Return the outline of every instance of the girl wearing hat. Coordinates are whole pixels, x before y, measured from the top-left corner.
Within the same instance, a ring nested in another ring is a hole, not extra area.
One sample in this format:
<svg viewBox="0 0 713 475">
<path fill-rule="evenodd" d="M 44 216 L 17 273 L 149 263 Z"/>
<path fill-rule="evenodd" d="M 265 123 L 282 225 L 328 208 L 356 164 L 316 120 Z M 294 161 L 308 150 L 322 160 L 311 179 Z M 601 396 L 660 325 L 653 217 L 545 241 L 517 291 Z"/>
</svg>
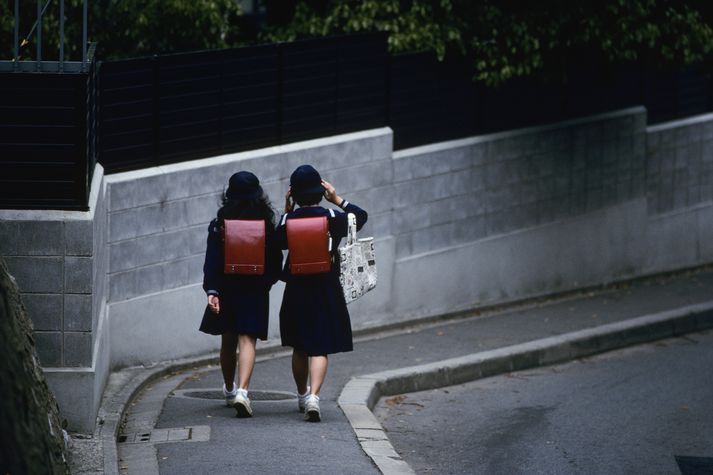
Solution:
<svg viewBox="0 0 713 475">
<path fill-rule="evenodd" d="M 207 294 L 208 304 L 199 329 L 205 333 L 221 336 L 220 362 L 224 381 L 223 390 L 227 405 L 232 406 L 236 409 L 238 417 L 251 417 L 252 411 L 248 394 L 248 388 L 255 362 L 256 338 L 267 339 L 269 308 L 269 290 L 279 277 L 283 254 L 274 239 L 274 213 L 268 198 L 262 189 L 256 176 L 248 171 L 241 171 L 231 177 L 216 218 L 211 221 L 208 230 L 207 248 L 205 258 L 203 287 Z M 225 274 L 221 230 L 225 219 L 265 220 L 265 270 L 263 275 L 247 275 Z M 238 386 L 234 381 L 236 366 L 236 350 L 239 344 L 239 371 Z"/>
<path fill-rule="evenodd" d="M 302 165 L 294 171 L 290 179 L 290 189 L 286 196 L 285 214 L 276 230 L 276 240 L 281 249 L 288 249 L 286 220 L 324 216 L 328 218 L 328 226 L 332 242 L 332 263 L 330 272 L 310 275 L 293 275 L 290 271 L 289 254 L 284 267 L 283 279 L 286 283 L 280 314 L 281 345 L 293 347 L 292 364 L 293 375 L 299 394 L 298 405 L 300 412 L 305 412 L 305 419 L 312 422 L 320 422 L 319 393 L 327 372 L 329 354 L 353 350 L 350 319 L 339 280 L 339 266 L 337 251 L 341 238 L 346 237 L 348 229 L 347 213 L 355 214 L 358 230 L 367 222 L 367 212 L 341 198 L 331 184 L 321 179 L 319 172 L 309 165 Z M 323 197 L 344 211 L 328 210 L 318 205 Z M 300 206 L 294 210 L 294 201 Z"/>
</svg>

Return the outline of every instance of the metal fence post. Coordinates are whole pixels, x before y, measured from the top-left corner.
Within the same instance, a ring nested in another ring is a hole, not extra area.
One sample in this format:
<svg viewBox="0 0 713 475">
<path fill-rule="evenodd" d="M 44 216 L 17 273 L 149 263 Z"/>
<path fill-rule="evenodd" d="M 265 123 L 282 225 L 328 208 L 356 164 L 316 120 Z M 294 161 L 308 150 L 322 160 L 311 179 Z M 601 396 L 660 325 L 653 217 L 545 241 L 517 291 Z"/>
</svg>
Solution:
<svg viewBox="0 0 713 475">
<path fill-rule="evenodd" d="M 36 47 L 37 55 L 36 59 L 37 63 L 36 67 L 38 72 L 42 71 L 41 70 L 41 54 L 42 32 L 42 9 L 41 0 L 37 0 L 37 29 L 36 33 L 37 43 Z"/>
<path fill-rule="evenodd" d="M 19 24 L 20 20 L 19 11 L 19 0 L 15 0 L 14 5 L 14 17 L 15 21 L 14 28 L 14 59 L 13 70 L 17 71 L 19 64 Z"/>
<path fill-rule="evenodd" d="M 64 45 L 65 41 L 64 28 L 64 0 L 60 0 L 60 12 L 59 25 L 60 29 L 59 62 L 59 69 L 60 73 L 64 71 Z"/>
</svg>

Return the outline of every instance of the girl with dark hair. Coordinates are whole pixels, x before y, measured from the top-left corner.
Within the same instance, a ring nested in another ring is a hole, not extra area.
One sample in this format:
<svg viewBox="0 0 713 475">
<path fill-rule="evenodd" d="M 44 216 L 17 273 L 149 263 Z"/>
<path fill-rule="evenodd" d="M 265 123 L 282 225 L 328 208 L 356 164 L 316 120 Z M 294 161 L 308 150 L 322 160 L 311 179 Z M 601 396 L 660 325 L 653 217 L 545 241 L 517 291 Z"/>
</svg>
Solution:
<svg viewBox="0 0 713 475">
<path fill-rule="evenodd" d="M 319 393 L 327 373 L 328 355 L 353 350 L 350 319 L 339 278 L 338 246 L 341 239 L 347 236 L 348 228 L 347 213 L 354 213 L 358 230 L 367 222 L 367 212 L 341 198 L 331 184 L 323 180 L 317 171 L 309 165 L 302 165 L 294 171 L 290 179 L 290 189 L 286 196 L 285 212 L 276 230 L 277 245 L 282 249 L 288 249 L 287 222 L 294 219 L 327 216 L 329 234 L 332 240 L 331 264 L 329 272 L 307 275 L 296 275 L 291 272 L 289 253 L 283 271 L 283 279 L 286 283 L 280 314 L 280 327 L 283 346 L 293 347 L 292 370 L 299 396 L 298 407 L 308 421 L 317 422 L 321 420 Z M 329 210 L 318 205 L 323 197 L 343 211 Z M 294 210 L 295 202 L 300 206 Z"/>
<path fill-rule="evenodd" d="M 269 290 L 279 277 L 282 259 L 282 252 L 275 242 L 274 211 L 256 176 L 248 171 L 241 171 L 231 177 L 217 216 L 209 225 L 204 270 L 203 288 L 207 294 L 208 304 L 199 329 L 205 333 L 221 336 L 220 362 L 224 380 L 223 393 L 227 405 L 235 408 L 239 417 L 251 417 L 252 411 L 248 394 L 248 388 L 255 362 L 256 339 L 267 340 L 269 309 Z M 265 270 L 263 275 L 225 274 L 222 232 L 225 219 L 265 220 Z M 237 387 L 234 380 L 236 367 L 236 350 L 239 346 L 239 376 Z"/>
</svg>

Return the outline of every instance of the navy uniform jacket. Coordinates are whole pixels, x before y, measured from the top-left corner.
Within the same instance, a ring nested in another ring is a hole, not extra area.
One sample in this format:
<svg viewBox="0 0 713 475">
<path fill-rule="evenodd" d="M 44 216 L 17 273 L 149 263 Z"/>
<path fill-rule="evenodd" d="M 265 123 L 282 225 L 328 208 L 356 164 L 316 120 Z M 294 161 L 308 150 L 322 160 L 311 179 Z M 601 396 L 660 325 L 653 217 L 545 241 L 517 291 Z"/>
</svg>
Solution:
<svg viewBox="0 0 713 475">
<path fill-rule="evenodd" d="M 339 281 L 338 249 L 341 239 L 347 236 L 347 213 L 353 213 L 356 218 L 358 231 L 366 222 L 368 217 L 367 212 L 355 205 L 345 202 L 343 206 L 344 212 L 335 211 L 335 218 L 331 217 L 329 210 L 319 206 L 299 208 L 283 217 L 276 230 L 276 243 L 282 249 L 288 249 L 285 220 L 307 217 L 327 216 L 332 240 L 333 265 L 330 272 L 311 275 L 291 275 L 289 268 L 289 253 L 281 277 L 286 283 L 280 314 L 280 327 L 283 346 L 290 346 L 311 356 L 322 355 L 353 350 L 350 318 Z"/>
<path fill-rule="evenodd" d="M 253 335 L 263 340 L 267 338 L 269 311 L 269 290 L 279 278 L 281 269 L 282 253 L 276 243 L 273 224 L 266 221 L 266 238 L 265 273 L 261 276 L 234 275 L 224 274 L 223 244 L 218 220 L 214 219 L 209 225 L 204 269 L 203 289 L 209 294 L 219 295 L 220 313 L 216 315 L 207 307 L 199 330 L 203 332 L 216 335 L 225 333 Z"/>
</svg>

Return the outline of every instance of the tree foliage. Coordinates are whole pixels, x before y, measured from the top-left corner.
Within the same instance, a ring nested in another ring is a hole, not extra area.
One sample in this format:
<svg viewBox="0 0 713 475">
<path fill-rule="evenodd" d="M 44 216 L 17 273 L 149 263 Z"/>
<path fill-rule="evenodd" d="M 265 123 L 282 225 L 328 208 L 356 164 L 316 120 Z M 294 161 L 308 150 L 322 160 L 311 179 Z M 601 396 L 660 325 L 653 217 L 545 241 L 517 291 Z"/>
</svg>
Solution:
<svg viewBox="0 0 713 475">
<path fill-rule="evenodd" d="M 282 41 L 341 33 L 378 31 L 389 32 L 389 48 L 394 53 L 424 50 L 434 51 L 441 59 L 448 55 L 464 55 L 472 62 L 474 79 L 496 85 L 510 78 L 541 72 L 561 72 L 568 58 L 585 51 L 612 62 L 644 59 L 663 65 L 678 65 L 695 63 L 709 57 L 713 51 L 713 30 L 710 17 L 703 14 L 705 2 L 664 0 L 594 0 L 571 2 L 563 0 L 543 0 L 535 3 L 519 0 L 484 0 L 476 2 L 468 0 L 303 0 L 297 2 L 289 22 L 268 26 L 262 37 L 274 41 Z"/>
<path fill-rule="evenodd" d="M 89 3 L 89 41 L 97 42 L 102 53 L 102 59 L 129 57 L 169 52 L 230 47 L 239 42 L 239 31 L 236 26 L 240 11 L 236 0 L 94 0 Z M 82 28 L 82 0 L 65 0 L 65 60 L 81 60 Z M 43 0 L 43 4 L 47 4 L 42 23 L 42 39 L 43 59 L 54 60 L 58 59 L 59 43 L 59 0 Z M 14 0 L 4 0 L 0 5 L 0 53 L 3 59 L 13 58 Z M 35 59 L 36 49 L 36 36 L 28 34 L 37 17 L 36 2 L 21 2 L 20 39 L 26 38 L 28 42 L 22 50 L 21 59 Z"/>
</svg>

